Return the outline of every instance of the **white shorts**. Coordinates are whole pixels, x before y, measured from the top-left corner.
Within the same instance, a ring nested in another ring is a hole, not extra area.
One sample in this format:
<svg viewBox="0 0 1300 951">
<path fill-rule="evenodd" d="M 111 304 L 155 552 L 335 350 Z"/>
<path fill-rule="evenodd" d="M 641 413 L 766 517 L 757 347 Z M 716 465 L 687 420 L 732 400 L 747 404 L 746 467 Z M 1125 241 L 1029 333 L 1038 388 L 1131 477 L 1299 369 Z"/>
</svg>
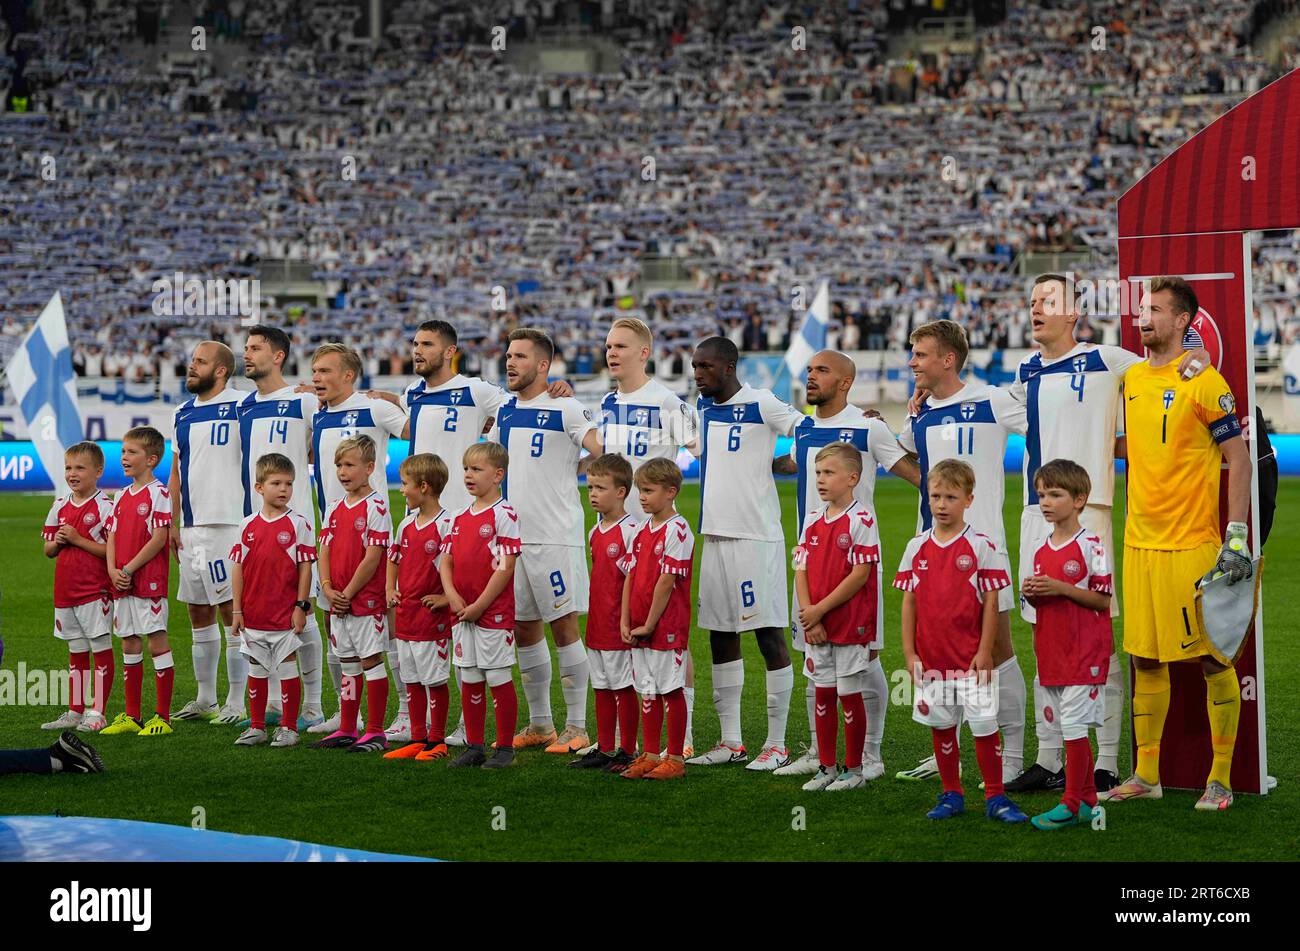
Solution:
<svg viewBox="0 0 1300 951">
<path fill-rule="evenodd" d="M 341 615 L 335 614 L 330 616 L 330 629 L 329 638 L 336 657 L 341 658 L 352 657 L 365 658 L 384 653 L 388 639 L 386 615 L 369 616 Z"/>
<path fill-rule="evenodd" d="M 881 651 L 884 646 L 884 581 L 883 562 L 877 564 L 876 636 L 867 646 L 871 650 Z M 797 591 L 792 593 L 791 602 L 790 624 L 792 635 L 792 648 L 803 653 L 806 649 L 806 643 L 803 632 L 798 616 L 799 609 Z"/>
<path fill-rule="evenodd" d="M 475 624 L 462 622 L 455 625 L 452 632 L 453 662 L 456 666 L 464 668 L 472 667 L 484 670 L 512 668 L 517 662 L 514 631 L 483 628 Z"/>
<path fill-rule="evenodd" d="M 280 664 L 297 651 L 301 645 L 301 639 L 293 630 L 281 631 L 264 631 L 245 628 L 240 635 L 240 652 L 269 671 L 276 671 Z"/>
<path fill-rule="evenodd" d="M 685 659 L 686 649 L 660 650 L 633 647 L 629 652 L 632 656 L 631 664 L 637 692 L 644 696 L 649 695 L 664 695 L 685 686 Z"/>
<path fill-rule="evenodd" d="M 913 688 L 913 721 L 941 730 L 959 725 L 959 712 L 963 713 L 973 736 L 980 737 L 995 734 L 998 730 L 997 716 L 998 696 L 996 681 L 992 679 L 982 687 L 977 684 L 976 677 L 967 678 L 924 680 L 921 686 Z"/>
<path fill-rule="evenodd" d="M 1023 580 L 1033 575 L 1033 556 L 1051 530 L 1049 523 L 1044 519 L 1038 506 L 1034 505 L 1025 508 L 1022 512 L 1020 531 L 1019 567 L 1015 585 L 1018 591 Z M 1090 533 L 1100 537 L 1107 556 L 1111 561 L 1112 577 L 1117 580 L 1118 574 L 1114 562 L 1112 508 L 1108 506 L 1085 505 L 1079 516 L 1081 526 Z M 1019 599 L 1021 617 L 1029 624 L 1036 623 L 1036 610 L 1022 595 Z M 1110 616 L 1116 619 L 1119 615 L 1119 599 L 1117 584 L 1110 601 Z"/>
<path fill-rule="evenodd" d="M 740 632 L 768 628 L 787 628 L 790 620 L 787 570 L 788 560 L 784 543 L 723 537 L 710 535 L 705 537 L 701 558 L 697 626 L 709 631 Z"/>
<path fill-rule="evenodd" d="M 449 637 L 440 640 L 424 641 L 397 640 L 401 681 L 405 684 L 422 684 L 428 686 L 435 686 L 449 682 L 450 666 L 451 641 Z"/>
<path fill-rule="evenodd" d="M 598 650 L 588 648 L 591 688 L 597 690 L 620 690 L 633 685 L 635 681 L 632 658 L 633 650 Z"/>
<path fill-rule="evenodd" d="M 540 544 L 524 544 L 516 561 L 514 580 L 516 620 L 530 621 L 541 620 L 548 623 L 572 613 L 586 613 L 588 609 L 589 585 L 585 553 L 580 547 Z"/>
<path fill-rule="evenodd" d="M 230 525 L 182 527 L 180 531 L 182 549 L 177 552 L 179 571 L 178 601 L 191 604 L 217 605 L 232 600 L 231 572 L 233 565 L 229 558 L 232 548 L 239 540 L 240 526 Z"/>
<path fill-rule="evenodd" d="M 127 596 L 115 600 L 112 612 L 114 633 L 119 637 L 139 636 L 167 631 L 169 607 L 167 598 L 143 598 L 135 596 Z"/>
<path fill-rule="evenodd" d="M 1048 723 L 1055 722 L 1059 727 L 1064 740 L 1087 739 L 1089 728 L 1102 727 L 1104 718 L 1104 690 L 1102 685 L 1069 685 L 1052 687 L 1037 686 L 1037 690 L 1042 691 L 1045 700 L 1043 714 Z"/>
<path fill-rule="evenodd" d="M 89 639 L 113 633 L 112 601 L 107 596 L 101 600 L 92 601 L 70 607 L 55 607 L 54 637 L 62 640 Z"/>
<path fill-rule="evenodd" d="M 806 674 L 817 687 L 835 687 L 839 678 L 864 673 L 870 663 L 870 649 L 869 645 L 835 644 L 827 643 L 806 646 L 804 669 Z"/>
</svg>

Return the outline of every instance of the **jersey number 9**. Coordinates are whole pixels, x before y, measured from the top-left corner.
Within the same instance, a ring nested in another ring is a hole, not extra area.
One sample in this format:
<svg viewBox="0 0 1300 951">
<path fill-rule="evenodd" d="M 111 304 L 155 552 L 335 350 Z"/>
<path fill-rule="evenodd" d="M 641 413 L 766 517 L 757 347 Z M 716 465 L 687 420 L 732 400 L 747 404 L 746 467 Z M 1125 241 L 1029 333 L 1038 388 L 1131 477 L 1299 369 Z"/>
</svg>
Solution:
<svg viewBox="0 0 1300 951">
<path fill-rule="evenodd" d="M 537 432 L 532 435 L 530 442 L 530 457 L 539 457 L 542 455 L 544 442 L 544 434 L 541 432 Z"/>
</svg>

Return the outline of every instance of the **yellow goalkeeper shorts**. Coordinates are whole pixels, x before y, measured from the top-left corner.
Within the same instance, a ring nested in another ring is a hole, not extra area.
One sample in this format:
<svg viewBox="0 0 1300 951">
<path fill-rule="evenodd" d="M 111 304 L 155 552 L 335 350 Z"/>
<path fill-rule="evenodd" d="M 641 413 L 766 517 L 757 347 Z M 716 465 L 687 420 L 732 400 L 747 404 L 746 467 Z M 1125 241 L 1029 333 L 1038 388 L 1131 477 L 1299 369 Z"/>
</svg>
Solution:
<svg viewBox="0 0 1300 951">
<path fill-rule="evenodd" d="M 1173 662 L 1198 658 L 1208 653 L 1194 606 L 1195 586 L 1201 577 L 1215 565 L 1220 547 L 1219 543 L 1205 543 L 1193 549 L 1175 551 L 1142 549 L 1125 546 L 1123 572 L 1123 648 L 1128 654 L 1164 662 Z"/>
</svg>

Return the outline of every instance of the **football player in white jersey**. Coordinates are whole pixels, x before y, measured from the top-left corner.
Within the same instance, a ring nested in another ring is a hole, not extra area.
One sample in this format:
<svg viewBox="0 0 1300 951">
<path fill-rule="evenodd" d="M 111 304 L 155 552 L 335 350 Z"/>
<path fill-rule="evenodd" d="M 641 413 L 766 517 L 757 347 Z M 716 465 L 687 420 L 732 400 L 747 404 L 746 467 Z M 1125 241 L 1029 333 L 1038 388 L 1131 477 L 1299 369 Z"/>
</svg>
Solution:
<svg viewBox="0 0 1300 951">
<path fill-rule="evenodd" d="M 1079 518 L 1086 531 L 1101 538 L 1104 551 L 1113 552 L 1112 528 L 1115 446 L 1123 380 L 1129 368 L 1142 361 L 1142 356 L 1120 348 L 1075 342 L 1074 329 L 1078 318 L 1071 281 L 1064 275 L 1046 274 L 1036 277 L 1031 293 L 1032 336 L 1041 349 L 1022 360 L 1009 393 L 1025 406 L 1028 426 L 1023 467 L 1024 492 L 1017 585 L 1033 573 L 1032 556 L 1052 529 L 1042 517 L 1033 476 L 1044 461 L 1060 458 L 1071 460 L 1086 468 L 1092 485 L 1091 495 Z M 1034 708 L 1038 749 L 1036 762 L 1006 786 L 1009 792 L 1064 788 L 1063 737 L 1058 718 L 1047 716 L 1045 695 L 1034 676 Z M 1118 785 L 1118 752 L 1123 711 L 1124 675 L 1117 654 L 1112 653 L 1103 696 L 1104 722 L 1097 730 L 1098 755 L 1094 780 L 1099 793 Z M 1211 366 L 1210 353 L 1201 348 L 1185 353 L 1179 367 L 1186 379 Z M 1020 596 L 1021 617 L 1032 626 L 1036 621 L 1035 608 Z M 1118 597 L 1111 599 L 1111 617 L 1118 617 Z"/>
<path fill-rule="evenodd" d="M 585 722 L 590 665 L 580 637 L 577 614 L 588 611 L 585 518 L 575 477 L 582 448 L 597 457 L 604 451 L 591 413 L 572 397 L 556 399 L 547 393 L 547 373 L 554 355 L 554 344 L 547 333 L 533 328 L 516 328 L 508 337 L 506 383 L 513 396 L 497 412 L 495 437 L 509 452 L 510 468 L 502 492 L 519 514 L 522 549 L 515 571 L 516 628 L 518 639 L 518 659 L 530 723 L 514 738 L 515 750 L 542 745 L 551 753 L 570 754 L 590 745 Z M 557 736 L 551 713 L 552 664 L 543 626 L 549 623 L 555 643 L 566 709 L 565 729 Z"/>
<path fill-rule="evenodd" d="M 236 724 L 242 717 L 248 664 L 239 649 L 239 637 L 226 633 L 226 660 L 229 688 L 225 706 L 218 707 L 216 689 L 222 635 L 217 623 L 218 612 L 228 633 L 233 623 L 229 554 L 238 539 L 244 511 L 239 493 L 231 490 L 242 477 L 237 407 L 244 394 L 227 386 L 235 368 L 233 353 L 224 343 L 206 340 L 195 347 L 184 384 L 192 397 L 176 409 L 173 419 L 173 452 L 168 494 L 180 504 L 170 529 L 170 545 L 179 565 L 178 599 L 187 604 L 192 630 L 192 656 L 199 695 L 176 714 L 178 719 L 203 719 L 222 724 Z"/>
<path fill-rule="evenodd" d="M 248 328 L 244 352 L 244 376 L 256 386 L 238 405 L 240 442 L 243 459 L 243 495 L 245 516 L 262 511 L 262 501 L 255 488 L 257 460 L 267 453 L 280 453 L 291 460 L 295 472 L 290 508 L 314 524 L 311 468 L 312 420 L 320 405 L 314 393 L 300 392 L 284 380 L 283 367 L 289 358 L 291 342 L 287 334 L 275 327 L 256 326 Z M 296 729 L 301 732 L 324 721 L 322 709 L 323 646 L 315 611 L 308 611 L 298 654 L 302 677 L 302 708 Z M 278 722 L 280 694 L 278 676 L 272 670 L 268 677 L 268 727 Z M 313 562 L 313 598 L 318 589 Z"/>
<path fill-rule="evenodd" d="M 653 345 L 653 336 L 648 326 L 638 318 L 623 317 L 613 323 L 606 339 L 606 367 L 617 388 L 602 398 L 600 424 L 602 441 L 608 453 L 623 455 L 635 469 L 650 459 L 665 458 L 675 462 L 681 447 L 688 447 L 698 451 L 698 426 L 695 411 L 678 396 L 649 375 L 646 370 Z M 693 754 L 694 665 L 691 652 L 687 650 L 684 676 L 687 713 L 684 756 L 689 759 Z M 638 492 L 633 491 L 625 499 L 626 512 L 639 523 L 645 520 Z"/>
<path fill-rule="evenodd" d="M 312 421 L 312 453 L 315 460 L 325 460 L 325 464 L 315 466 L 314 474 L 317 505 L 322 516 L 330 504 L 346 495 L 332 464 L 338 444 L 345 438 L 365 434 L 376 443 L 376 461 L 369 483 L 384 503 L 388 503 L 387 459 L 389 437 L 409 438 L 409 419 L 402 409 L 385 400 L 372 398 L 354 390 L 363 373 L 361 358 L 352 348 L 340 343 L 326 343 L 317 348 L 312 361 L 312 381 L 320 406 Z M 405 692 L 400 687 L 400 665 L 391 615 L 386 629 L 390 632 L 386 648 L 399 702 L 399 715 L 385 732 L 389 742 L 408 742 L 410 737 Z M 342 665 L 331 646 L 327 654 L 327 661 L 337 695 L 342 683 Z M 310 728 L 309 732 L 332 732 L 338 730 L 337 715 Z M 320 603 L 321 610 L 328 612 L 328 605 Z"/>
<path fill-rule="evenodd" d="M 745 677 L 739 632 L 753 630 L 767 669 L 768 733 L 760 753 L 745 768 L 767 772 L 789 764 L 790 756 L 784 739 L 794 678 L 784 630 L 789 624 L 788 562 L 779 500 L 771 469 L 777 437 L 791 436 L 805 416 L 767 391 L 744 385 L 736 378 L 737 347 L 725 337 L 708 337 L 697 346 L 692 361 L 698 394 L 701 505 L 699 531 L 704 538 L 700 569 L 698 625 L 710 631 L 714 704 L 720 720 L 721 738 L 714 748 L 688 761 L 696 766 L 744 762 L 748 757 L 742 742 L 740 707 Z"/>
<path fill-rule="evenodd" d="M 439 500 L 452 516 L 470 505 L 471 498 L 464 485 L 462 460 L 465 450 L 492 428 L 497 410 L 509 397 L 499 386 L 478 378 L 465 376 L 455 371 L 455 359 L 459 349 L 457 330 L 444 320 L 429 320 L 419 326 L 410 344 L 416 378 L 400 395 L 377 390 L 368 391 L 367 395 L 405 408 L 409 412 L 411 453 L 431 453 L 442 459 L 448 468 L 449 478 Z M 463 713 L 460 722 L 446 738 L 447 746 L 465 746 Z M 565 381 L 553 381 L 547 391 L 553 397 L 573 396 L 573 389 Z M 459 685 L 460 667 L 453 667 Z"/>
<path fill-rule="evenodd" d="M 931 465 L 949 457 L 970 464 L 977 475 L 974 501 L 967 513 L 968 524 L 990 538 L 1004 560 L 1008 558 L 1002 506 L 1005 498 L 1004 460 L 1008 434 L 1026 432 L 1025 410 L 1007 391 L 974 381 L 963 384 L 960 375 L 970 350 L 964 329 L 951 320 L 939 320 L 920 326 L 911 334 L 912 355 L 909 363 L 918 387 L 929 391 L 917 414 L 909 417 L 899 435 L 899 445 L 918 456 L 921 486 L 926 485 Z M 998 723 L 1003 739 L 1002 755 L 1004 782 L 1021 773 L 1027 687 L 1011 641 L 1009 615 L 1014 599 L 1009 587 L 999 593 L 999 623 L 993 653 L 998 695 Z M 896 774 L 901 779 L 925 779 L 939 774 L 932 755 L 913 769 Z M 931 527 L 928 493 L 921 491 L 918 533 Z"/>
<path fill-rule="evenodd" d="M 877 466 L 919 486 L 919 468 L 898 443 L 897 438 L 882 419 L 869 416 L 847 402 L 858 371 L 848 355 L 826 349 L 812 356 L 807 369 L 806 398 L 816 411 L 800 423 L 789 455 L 773 460 L 773 471 L 782 474 L 798 474 L 797 493 L 798 525 L 801 534 L 805 520 L 823 508 L 813 476 L 816 454 L 829 443 L 842 442 L 854 445 L 862 454 L 862 475 L 853 494 L 869 512 L 876 512 L 873 498 Z M 869 781 L 885 774 L 880 749 L 888 700 L 888 684 L 878 657 L 883 645 L 883 605 L 884 579 L 882 562 L 877 565 L 877 641 L 871 646 L 869 666 L 865 672 L 867 686 L 864 695 L 868 726 L 861 773 Z M 815 689 L 811 676 L 806 676 L 806 703 L 811 742 L 803 755 L 775 772 L 779 775 L 813 775 L 820 765 L 815 734 Z M 805 643 L 796 605 L 792 604 L 791 616 L 792 644 L 796 651 L 805 652 Z"/>
</svg>

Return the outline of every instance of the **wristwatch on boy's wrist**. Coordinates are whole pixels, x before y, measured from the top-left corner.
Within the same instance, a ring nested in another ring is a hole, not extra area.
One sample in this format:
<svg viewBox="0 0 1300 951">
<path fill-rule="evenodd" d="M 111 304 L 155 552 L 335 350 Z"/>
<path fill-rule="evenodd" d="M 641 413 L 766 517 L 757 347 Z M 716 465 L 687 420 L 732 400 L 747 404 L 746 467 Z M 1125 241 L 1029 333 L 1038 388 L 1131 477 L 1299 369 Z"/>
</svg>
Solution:
<svg viewBox="0 0 1300 951">
<path fill-rule="evenodd" d="M 310 600 L 300 600 L 295 602 L 295 606 L 306 612 L 310 612 L 312 606 Z"/>
<path fill-rule="evenodd" d="M 129 578 L 133 576 L 132 570 L 124 566 L 119 570 Z"/>
</svg>

